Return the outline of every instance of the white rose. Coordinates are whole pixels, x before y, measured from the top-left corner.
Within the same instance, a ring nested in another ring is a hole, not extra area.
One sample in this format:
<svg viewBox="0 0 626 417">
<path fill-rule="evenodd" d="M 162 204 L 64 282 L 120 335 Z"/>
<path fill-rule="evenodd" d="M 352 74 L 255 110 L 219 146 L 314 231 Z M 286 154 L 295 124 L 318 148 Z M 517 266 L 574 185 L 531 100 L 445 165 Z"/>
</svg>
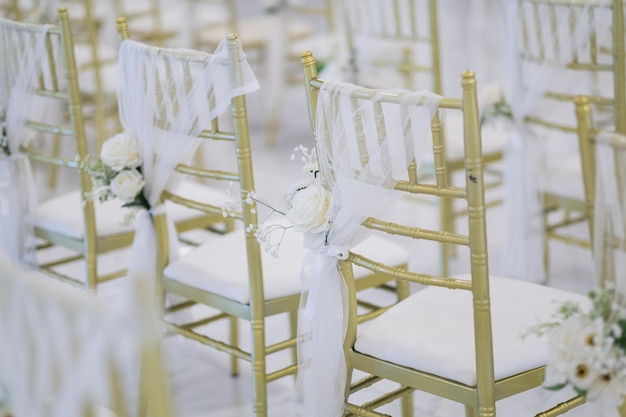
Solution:
<svg viewBox="0 0 626 417">
<path fill-rule="evenodd" d="M 286 215 L 295 230 L 300 232 L 315 233 L 323 232 L 326 228 L 328 223 L 329 193 L 320 185 L 314 184 L 295 192 L 291 199 L 291 206 Z"/>
<path fill-rule="evenodd" d="M 133 169 L 134 170 L 124 170 L 114 177 L 110 184 L 111 190 L 116 197 L 125 202 L 132 202 L 142 190 L 144 186 L 144 180 L 142 175 L 137 170 Z"/>
<path fill-rule="evenodd" d="M 479 102 L 483 107 L 488 107 L 493 106 L 505 100 L 504 92 L 500 84 L 496 83 L 492 83 L 485 86 L 482 90 L 480 95 Z"/>
<path fill-rule="evenodd" d="M 134 168 L 139 166 L 141 162 L 141 158 L 139 148 L 139 144 L 136 138 L 131 134 L 127 132 L 123 132 L 114 136 L 103 143 L 100 157 L 103 163 L 117 171 L 121 171 L 125 168 Z"/>
</svg>

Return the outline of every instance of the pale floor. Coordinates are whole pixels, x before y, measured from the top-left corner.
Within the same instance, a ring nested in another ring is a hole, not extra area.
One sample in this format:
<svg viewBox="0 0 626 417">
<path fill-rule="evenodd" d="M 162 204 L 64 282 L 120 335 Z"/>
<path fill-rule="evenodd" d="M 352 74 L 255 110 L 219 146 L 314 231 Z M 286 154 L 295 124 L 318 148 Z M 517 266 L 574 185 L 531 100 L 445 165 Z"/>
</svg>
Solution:
<svg viewBox="0 0 626 417">
<path fill-rule="evenodd" d="M 247 417 L 252 415 L 250 367 L 242 362 L 240 375 L 235 378 L 230 376 L 228 356 L 191 341 L 172 339 L 166 342 L 172 384 L 180 414 L 184 417 Z M 481 12 L 471 8 L 469 0 L 439 0 L 440 7 L 445 85 L 449 95 L 458 95 L 461 70 L 476 67 L 480 84 L 501 78 L 504 71 L 499 50 L 499 28 L 495 19 L 498 15 L 496 0 L 482 0 L 484 8 Z M 285 88 L 283 111 L 277 147 L 267 148 L 264 143 L 265 119 L 267 112 L 259 93 L 255 93 L 249 100 L 257 192 L 271 201 L 277 201 L 293 181 L 298 180 L 299 165 L 290 160 L 290 156 L 297 145 L 312 143 L 304 92 L 301 85 Z M 589 252 L 555 242 L 551 247 L 552 285 L 584 293 L 593 285 L 591 274 L 591 258 Z M 498 403 L 498 415 L 509 417 L 534 415 L 547 404 L 554 403 L 552 394 L 538 388 L 513 399 L 504 400 Z M 463 415 L 463 408 L 457 404 L 416 392 L 414 404 L 416 417 L 449 417 Z M 294 378 L 287 378 L 270 384 L 268 390 L 270 416 L 295 416 L 289 405 Z M 488 211 L 488 225 L 491 270 L 498 270 L 498 252 L 505 237 L 501 207 L 496 207 Z M 430 272 L 438 272 L 438 251 L 424 244 L 416 244 L 411 249 L 414 255 L 411 267 Z M 426 218 L 434 223 L 437 219 L 437 207 L 431 203 L 423 201 L 403 201 L 398 208 L 398 216 Z M 286 334 L 287 318 L 277 317 L 267 321 L 268 340 Z M 128 258 L 128 252 L 105 255 L 101 261 L 103 267 L 118 264 Z M 570 414 L 575 417 L 596 415 L 595 411 L 584 406 Z M 468 23 L 464 18 L 482 13 L 486 24 Z M 461 253 L 453 268 L 454 272 L 463 272 L 463 257 Z M 242 321 L 241 336 L 244 346 L 249 340 L 246 325 Z M 399 415 L 399 405 L 393 404 L 382 409 L 386 412 Z M 111 295 L 116 292 L 114 284 L 102 292 L 103 296 Z M 477 43 L 476 39 L 482 29 L 485 42 Z M 275 362 L 283 362 L 288 358 L 284 356 Z M 226 336 L 226 328 L 217 330 Z"/>
</svg>

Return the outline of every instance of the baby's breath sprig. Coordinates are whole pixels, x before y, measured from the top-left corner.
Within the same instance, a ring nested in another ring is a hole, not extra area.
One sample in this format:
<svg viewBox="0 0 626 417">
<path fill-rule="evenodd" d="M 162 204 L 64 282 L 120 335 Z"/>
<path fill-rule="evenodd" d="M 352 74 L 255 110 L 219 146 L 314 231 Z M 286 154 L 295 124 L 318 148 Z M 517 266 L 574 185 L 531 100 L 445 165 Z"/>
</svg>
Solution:
<svg viewBox="0 0 626 417">
<path fill-rule="evenodd" d="M 256 204 L 269 209 L 268 214 L 264 215 L 263 219 L 257 222 L 256 228 L 253 224 L 248 224 L 244 230 L 248 233 L 253 233 L 258 242 L 262 244 L 264 249 L 274 257 L 278 257 L 279 251 L 286 232 L 286 231 L 292 227 L 277 223 L 268 223 L 273 215 L 278 214 L 283 216 L 287 213 L 278 209 L 268 202 L 260 198 L 255 191 L 251 191 L 246 194 L 245 205 L 251 205 Z M 222 209 L 222 215 L 225 217 L 240 217 L 243 209 L 240 201 L 230 201 L 223 204 Z M 255 214 L 258 213 L 256 209 L 250 207 L 250 211 Z"/>
<path fill-rule="evenodd" d="M 298 157 L 303 164 L 302 170 L 305 172 L 310 173 L 314 176 L 312 177 L 317 177 L 319 170 L 319 166 L 316 148 L 310 149 L 302 145 L 297 146 L 299 147 L 294 148 L 294 152 L 291 156 L 291 160 L 295 160 Z"/>
</svg>

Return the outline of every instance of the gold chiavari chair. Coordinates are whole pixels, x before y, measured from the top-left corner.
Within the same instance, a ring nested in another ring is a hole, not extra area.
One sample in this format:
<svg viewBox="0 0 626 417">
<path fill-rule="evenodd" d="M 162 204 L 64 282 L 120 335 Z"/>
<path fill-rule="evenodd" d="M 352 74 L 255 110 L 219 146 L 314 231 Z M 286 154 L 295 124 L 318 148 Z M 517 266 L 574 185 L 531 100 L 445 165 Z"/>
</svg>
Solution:
<svg viewBox="0 0 626 417">
<path fill-rule="evenodd" d="M 164 367 L 160 357 L 157 315 L 149 291 L 143 283 L 134 283 L 122 297 L 127 297 L 122 301 L 102 300 L 91 294 L 16 268 L 4 256 L 0 256 L 0 363 L 0 382 L 10 415 L 85 417 L 94 415 L 137 416 L 152 416 L 169 417 L 173 415 Z"/>
<path fill-rule="evenodd" d="M 603 284 L 610 283 L 623 292 L 624 290 L 620 273 L 623 269 L 626 232 L 623 222 L 623 217 L 626 212 L 624 197 L 625 183 L 624 184 L 626 161 L 626 137 L 614 131 L 596 128 L 592 119 L 593 104 L 588 96 L 576 96 L 575 102 L 579 143 L 584 184 L 586 211 L 588 218 L 588 224 L 595 259 L 597 279 Z M 598 160 L 596 156 L 597 148 L 604 148 L 606 159 Z M 596 203 L 600 207 L 596 214 Z M 597 175 L 601 169 L 604 175 Z M 621 260 L 621 265 L 615 264 Z"/>
<path fill-rule="evenodd" d="M 376 88 L 405 88 L 410 90 L 425 89 L 444 95 L 442 75 L 438 9 L 437 0 L 401 0 L 377 1 L 341 0 L 338 4 L 338 30 L 343 34 L 349 56 L 347 69 L 342 76 L 344 80 Z M 444 123 L 444 137 L 450 137 L 445 156 L 449 167 L 447 173 L 449 181 L 463 171 L 464 167 L 462 144 L 451 140 L 459 135 L 462 122 L 452 114 Z M 484 141 L 484 160 L 486 164 L 495 164 L 501 161 L 506 140 L 504 132 L 487 128 L 484 132 L 488 139 Z M 443 230 L 454 232 L 456 219 L 463 215 L 450 199 L 441 199 L 440 219 Z M 490 180 L 486 187 L 495 188 L 501 185 L 499 168 L 487 165 Z M 448 248 L 443 246 L 441 256 L 441 274 L 447 274 L 450 260 Z M 425 166 L 419 176 L 425 177 L 433 176 L 435 171 Z M 500 204 L 500 199 L 489 200 L 488 206 Z M 321 73 L 328 78 L 335 74 Z"/>
<path fill-rule="evenodd" d="M 624 9 L 622 0 L 613 0 L 605 2 L 565 2 L 557 0 L 518 0 L 520 24 L 523 32 L 517 51 L 521 65 L 531 65 L 559 74 L 552 82 L 556 85 L 548 85 L 537 105 L 541 112 L 533 112 L 525 117 L 524 124 L 545 137 L 544 141 L 547 145 L 552 137 L 573 138 L 578 130 L 570 108 L 575 96 L 581 94 L 588 95 L 592 105 L 604 116 L 604 127 L 612 127 L 619 133 L 626 133 L 626 87 L 624 83 L 626 73 L 624 37 Z M 551 240 L 589 248 L 591 243 L 588 238 L 575 233 L 571 226 L 588 221 L 589 213 L 585 201 L 583 187 L 583 171 L 581 167 L 581 156 L 573 154 L 568 158 L 566 152 L 561 153 L 564 148 L 548 149 L 540 189 L 543 206 L 544 240 L 544 268 L 549 272 L 550 256 L 549 246 Z M 577 42 L 574 37 L 579 36 L 572 25 L 569 33 L 560 32 L 557 37 L 557 19 L 561 19 L 566 26 L 581 14 L 588 17 L 590 27 L 586 36 L 586 48 L 581 47 L 574 50 L 565 62 L 554 58 L 562 56 L 568 45 Z M 569 80 L 565 88 L 557 83 L 558 78 Z M 608 14 L 612 17 L 608 21 L 596 20 Z M 559 158 L 551 158 L 555 151 L 560 153 Z M 532 89 L 528 84 L 529 80 L 524 80 L 525 87 Z M 589 155 L 582 155 L 584 161 Z"/>
<path fill-rule="evenodd" d="M 50 1 L 36 1 L 32 2 L 14 1 L 13 14 L 15 20 L 36 23 L 54 23 L 56 16 L 56 10 L 52 10 L 55 4 L 64 4 L 72 18 L 71 22 L 74 38 L 75 57 L 79 73 L 82 103 L 84 108 L 83 116 L 88 134 L 88 138 L 96 138 L 93 141 L 89 140 L 89 147 L 91 151 L 98 152 L 103 141 L 111 136 L 117 123 L 116 80 L 116 51 L 114 47 L 115 39 L 110 39 L 106 42 L 103 24 L 102 8 L 94 7 L 93 0 L 67 0 L 62 2 Z M 54 190 L 57 186 L 58 174 L 56 167 L 51 167 L 49 178 L 49 187 Z M 52 145 L 56 154 L 62 153 L 62 142 L 57 138 Z"/>
<path fill-rule="evenodd" d="M 57 278 L 93 290 L 101 283 L 126 275 L 126 271 L 119 263 L 115 265 L 117 270 L 104 273 L 98 269 L 98 255 L 128 246 L 132 243 L 134 232 L 133 225 L 126 221 L 127 214 L 121 207 L 122 201 L 114 200 L 101 204 L 94 203 L 88 196 L 92 191 L 92 183 L 89 174 L 80 168 L 88 153 L 76 64 L 73 52 L 73 41 L 67 9 L 61 8 L 59 12 L 61 26 L 47 30 L 45 56 L 41 57 L 41 67 L 32 69 L 39 75 L 39 84 L 28 86 L 28 90 L 45 101 L 43 111 L 37 106 L 31 109 L 22 122 L 25 137 L 35 136 L 29 143 L 23 143 L 23 150 L 36 168 L 38 164 L 68 168 L 75 173 L 79 183 L 77 189 L 58 194 L 38 204 L 33 212 L 34 235 L 43 241 L 38 248 L 39 268 Z M 173 204 L 167 204 L 178 231 L 206 227 L 225 222 L 221 215 L 209 216 L 204 213 Z M 9 35 L 5 39 L 19 40 L 20 45 L 32 45 L 44 28 L 40 25 L 2 20 L 2 29 Z M 20 54 L 15 45 L 7 42 L 5 74 L 9 79 L 15 78 L 16 74 L 27 69 L 19 66 Z M 71 141 L 69 145 L 74 149 L 70 157 L 59 156 L 48 144 L 58 136 Z M 183 192 L 193 195 L 206 188 L 187 183 Z M 212 195 L 215 201 L 222 201 L 222 192 L 213 191 Z M 76 263 L 83 262 L 82 273 L 77 272 Z M 55 250 L 64 247 L 69 253 Z M 48 112 L 58 117 L 50 118 Z M 65 120 L 69 113 L 69 123 Z"/>
<path fill-rule="evenodd" d="M 226 153 L 222 152 L 220 164 L 211 166 L 178 165 L 177 172 L 189 175 L 236 183 L 239 188 L 236 199 L 240 206 L 231 212 L 242 225 L 238 230 L 211 240 L 197 247 L 178 259 L 169 259 L 168 230 L 165 215 L 155 215 L 154 221 L 157 232 L 159 269 L 162 273 L 162 287 L 165 295 L 175 295 L 188 300 L 165 309 L 167 330 L 199 342 L 231 355 L 232 375 L 238 374 L 238 360 L 244 360 L 252 363 L 253 408 L 256 416 L 267 416 L 267 384 L 280 378 L 295 374 L 297 367 L 291 360 L 288 366 L 275 370 L 269 369 L 266 358 L 275 353 L 292 350 L 295 357 L 295 338 L 296 316 L 301 292 L 300 269 L 306 250 L 302 245 L 299 234 L 287 231 L 283 237 L 278 259 L 262 249 L 253 232 L 264 225 L 258 222 L 257 202 L 248 198 L 255 189 L 245 95 L 230 98 L 229 120 L 197 120 L 199 126 L 207 125 L 198 137 L 213 147 L 225 141 L 233 145 Z M 167 62 L 172 74 L 187 74 L 189 84 L 194 85 L 195 76 L 202 73 L 208 65 L 228 65 L 230 83 L 237 86 L 242 76 L 242 51 L 237 35 L 229 35 L 226 39 L 229 52 L 227 62 L 217 61 L 209 54 L 193 51 L 150 47 L 137 42 L 133 43 L 145 53 L 158 52 L 157 57 Z M 390 242 L 371 239 L 362 244 L 363 251 L 381 253 L 392 264 L 406 267 L 408 253 L 402 247 Z M 203 305 L 219 311 L 215 316 L 201 318 L 192 323 L 174 324 L 167 315 L 195 305 Z M 280 314 L 289 314 L 291 335 L 271 345 L 266 337 L 267 319 Z M 224 208 L 205 204 L 198 200 L 203 196 L 182 197 L 170 190 L 162 194 L 163 199 L 221 215 Z M 230 340 L 218 340 L 205 326 L 222 319 L 230 320 Z M 238 320 L 248 321 L 251 338 L 250 350 L 242 349 L 239 340 Z M 362 285 L 380 285 L 380 275 L 368 274 L 362 276 Z M 130 37 L 124 19 L 118 19 L 118 26 L 122 39 L 126 40 Z M 218 85 L 204 94 L 208 101 L 217 103 L 216 92 Z M 171 75 L 158 87 L 164 91 L 170 91 L 168 84 L 176 82 Z M 188 69 L 175 71 L 180 65 Z M 229 169 L 223 166 L 230 160 Z"/>
<path fill-rule="evenodd" d="M 475 74 L 469 70 L 462 75 L 463 98 L 441 98 L 434 116 L 423 128 L 432 130 L 432 149 L 438 174 L 433 183 L 417 182 L 415 161 L 409 161 L 401 168 L 410 172 L 408 181 L 400 180 L 391 185 L 396 190 L 408 193 L 424 194 L 461 200 L 467 207 L 468 234 L 461 234 L 391 223 L 382 218 L 370 217 L 361 225 L 374 230 L 399 235 L 408 240 L 421 239 L 468 248 L 470 274 L 451 277 L 396 269 L 353 250 L 338 264 L 348 290 L 348 322 L 344 348 L 348 371 L 345 410 L 347 414 L 371 417 L 385 415 L 373 410 L 399 398 L 408 398 L 416 389 L 464 404 L 468 416 L 496 416 L 496 401 L 541 385 L 548 356 L 547 340 L 532 336 L 522 337 L 537 321 L 548 321 L 554 312 L 555 302 L 570 300 L 582 303 L 584 296 L 532 283 L 489 275 L 486 230 L 483 166 Z M 327 153 L 329 172 L 339 172 L 337 161 L 354 160 L 345 154 L 351 149 L 357 150 L 362 162 L 378 156 L 369 154 L 369 147 L 347 144 L 339 146 L 339 141 L 367 137 L 368 132 L 378 138 L 382 149 L 402 148 L 411 138 L 382 135 L 378 127 L 393 123 L 391 106 L 398 108 L 398 113 L 407 114 L 413 106 L 426 106 L 425 101 L 409 101 L 409 92 L 370 89 L 356 86 L 346 96 L 352 101 L 353 135 L 343 133 L 341 137 L 318 132 L 316 146 L 339 151 Z M 400 279 L 425 285 L 424 289 L 408 297 L 357 330 L 357 310 L 353 269 L 355 265 Z M 466 163 L 464 187 L 455 187 L 446 181 L 446 162 L 440 155 L 445 143 L 439 134 L 441 121 L 447 112 L 462 112 Z M 347 114 L 337 114 L 347 108 L 339 102 L 342 88 L 325 90 L 325 80 L 306 77 L 310 116 L 317 126 L 331 126 L 332 120 L 343 120 L 346 127 Z M 358 393 L 365 395 L 368 387 L 384 379 L 400 383 L 400 387 L 364 404 L 357 405 L 350 402 L 351 395 Z M 375 98 L 373 109 L 377 123 L 373 126 L 362 123 L 365 100 Z M 316 111 L 322 92 L 328 96 L 327 101 L 338 104 L 322 113 Z M 350 385 L 351 374 L 356 370 L 366 373 L 366 377 Z M 315 66 L 313 55 L 303 54 L 303 64 L 310 68 Z M 412 415 L 411 401 L 405 401 L 403 415 Z M 359 181 L 351 170 L 344 175 Z M 578 396 L 570 405 L 583 403 Z M 311 398 L 315 402 L 325 402 L 324 398 Z M 407 124 L 403 123 L 401 129 L 406 132 Z M 366 165 L 358 172 L 366 172 Z"/>
</svg>

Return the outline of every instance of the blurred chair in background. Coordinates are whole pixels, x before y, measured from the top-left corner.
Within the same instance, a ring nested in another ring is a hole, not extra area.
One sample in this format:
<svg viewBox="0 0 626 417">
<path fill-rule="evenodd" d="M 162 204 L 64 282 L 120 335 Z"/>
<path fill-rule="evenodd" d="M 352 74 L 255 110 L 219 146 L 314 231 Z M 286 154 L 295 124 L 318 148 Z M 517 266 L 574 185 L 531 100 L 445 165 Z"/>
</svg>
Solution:
<svg viewBox="0 0 626 417">
<path fill-rule="evenodd" d="M 130 283 L 128 290 L 117 300 L 99 300 L 96 296 L 21 270 L 14 266 L 4 255 L 0 255 L 0 387 L 11 415 L 20 416 L 49 416 L 82 417 L 88 415 L 104 415 L 104 410 L 117 416 L 146 416 L 173 417 L 169 388 L 159 351 L 160 337 L 150 288 L 143 282 Z"/>
<path fill-rule="evenodd" d="M 506 4 L 503 10 L 507 29 L 506 44 L 510 78 L 509 99 L 515 121 L 505 167 L 506 188 L 505 219 L 506 228 L 502 231 L 506 237 L 503 258 L 503 275 L 523 278 L 530 276 L 550 278 L 550 244 L 557 241 L 590 249 L 590 240 L 583 225 L 589 220 L 585 202 L 581 158 L 576 141 L 576 122 L 571 106 L 575 95 L 588 95 L 602 120 L 602 126 L 622 133 L 626 133 L 626 107 L 624 27 L 623 0 L 596 3 L 584 2 L 563 3 L 557 0 L 518 0 Z"/>
<path fill-rule="evenodd" d="M 387 1 L 367 0 L 340 0 L 336 7 L 337 35 L 343 41 L 339 51 L 338 62 L 329 64 L 321 73 L 325 79 L 347 81 L 376 88 L 400 88 L 416 91 L 425 89 L 443 95 L 439 21 L 437 0 L 391 0 Z M 462 123 L 457 114 L 449 114 L 441 126 L 444 137 L 449 138 L 443 155 L 448 164 L 446 173 L 448 182 L 455 182 L 464 170 L 463 143 L 455 139 L 462 137 Z M 483 141 L 484 151 L 483 157 L 487 167 L 486 172 L 490 173 L 487 188 L 498 188 L 501 184 L 500 169 L 497 165 L 501 160 L 506 142 L 506 133 L 487 127 L 484 132 L 487 139 Z M 464 215 L 463 209 L 455 207 L 453 199 L 443 198 L 438 200 L 440 205 L 440 219 L 442 230 L 452 232 L 456 230 L 455 221 Z M 442 245 L 441 250 L 441 274 L 447 275 L 452 247 Z M 419 175 L 423 178 L 435 176 L 433 161 L 423 165 Z M 488 207 L 499 204 L 501 200 L 498 195 L 488 201 Z"/>
</svg>

